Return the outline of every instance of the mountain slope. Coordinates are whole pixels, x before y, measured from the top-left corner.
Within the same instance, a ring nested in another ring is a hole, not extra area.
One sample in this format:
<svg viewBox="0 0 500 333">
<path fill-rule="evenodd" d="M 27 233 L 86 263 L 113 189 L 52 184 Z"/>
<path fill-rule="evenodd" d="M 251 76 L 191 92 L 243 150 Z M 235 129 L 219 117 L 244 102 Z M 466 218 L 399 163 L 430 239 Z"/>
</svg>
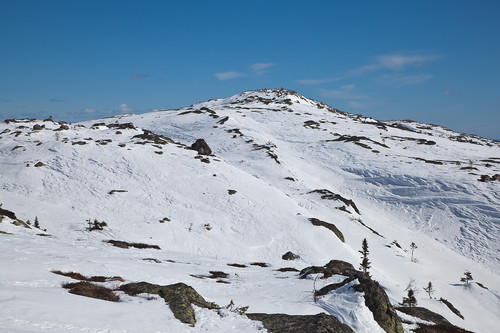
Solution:
<svg viewBox="0 0 500 333">
<path fill-rule="evenodd" d="M 151 311 L 155 316 L 139 322 L 128 321 L 113 328 L 101 317 L 88 326 L 73 317 L 88 300 L 66 304 L 67 295 L 59 286 L 62 279 L 50 273 L 50 269 L 71 270 L 90 275 L 121 275 L 127 280 L 163 284 L 184 282 L 194 286 L 205 298 L 225 305 L 232 299 L 239 305 L 249 305 L 252 312 L 313 314 L 324 311 L 338 317 L 357 331 L 373 331 L 379 328 L 364 305 L 362 296 L 333 294 L 316 304 L 312 298 L 313 279 L 300 280 L 292 273 L 276 272 L 279 267 L 292 266 L 299 270 L 310 265 L 323 265 L 331 259 L 340 259 L 358 266 L 362 239 L 368 238 L 373 277 L 383 285 L 393 304 L 401 301 L 407 283 L 414 278 L 419 290 L 431 280 L 438 296 L 449 300 L 464 314 L 464 321 L 455 315 L 442 303 L 419 294 L 418 303 L 446 317 L 453 324 L 481 332 L 492 331 L 500 313 L 499 254 L 500 219 L 498 181 L 480 182 L 480 176 L 500 173 L 500 147 L 497 142 L 453 132 L 439 126 L 397 121 L 385 122 L 345 113 L 287 90 L 260 90 L 200 103 L 182 109 L 123 116 L 70 125 L 46 121 L 11 122 L 0 125 L 1 172 L 2 186 L 0 203 L 23 221 L 37 217 L 52 238 L 35 236 L 40 230 L 15 227 L 6 216 L 0 230 L 15 234 L 2 236 L 2 266 L 16 268 L 2 275 L 0 282 L 1 302 L 12 310 L 0 326 L 19 331 L 42 330 L 43 325 L 34 309 L 24 323 L 20 318 L 27 308 L 36 307 L 43 295 L 58 295 L 53 309 L 67 308 L 63 320 L 51 317 L 46 320 L 62 331 L 65 324 L 91 329 L 166 330 L 200 330 L 218 322 L 208 311 L 196 328 L 188 328 L 164 317 L 160 301 L 141 309 L 134 299 L 126 299 L 133 312 Z M 101 241 L 112 239 L 159 245 L 162 250 L 117 249 Z M 212 149 L 214 156 L 202 156 L 187 148 L 198 138 L 204 138 Z M 215 270 L 229 273 L 228 284 L 195 277 Z M 239 329 L 258 330 L 256 323 L 237 317 L 224 317 L 220 325 L 233 319 Z M 490 289 L 458 283 L 465 270 L 470 270 L 476 280 Z M 333 225 L 344 235 L 344 243 L 329 229 L 311 224 L 312 217 Z M 102 231 L 88 231 L 87 219 L 107 222 Z M 280 257 L 289 250 L 299 255 L 301 260 L 286 263 Z M 354 309 L 348 316 L 332 303 L 340 300 Z M 408 250 L 411 242 L 417 243 L 414 263 Z M 270 263 L 268 268 L 250 265 L 253 261 Z M 109 305 L 106 315 L 123 310 Z M 246 269 L 226 265 L 231 263 L 243 264 Z M 160 262 L 142 260 L 149 257 Z"/>
</svg>

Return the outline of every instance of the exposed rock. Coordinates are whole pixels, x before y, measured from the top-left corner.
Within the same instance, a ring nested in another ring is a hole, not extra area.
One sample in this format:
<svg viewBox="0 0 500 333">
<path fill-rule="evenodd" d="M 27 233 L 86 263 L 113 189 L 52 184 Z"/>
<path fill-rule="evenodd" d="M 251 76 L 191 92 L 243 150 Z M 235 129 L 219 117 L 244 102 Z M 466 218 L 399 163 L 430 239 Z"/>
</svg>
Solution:
<svg viewBox="0 0 500 333">
<path fill-rule="evenodd" d="M 321 195 L 321 199 L 330 200 L 338 200 L 344 203 L 344 204 L 353 208 L 357 214 L 360 214 L 359 210 L 355 204 L 351 199 L 347 199 L 338 194 L 332 192 L 327 189 L 318 189 L 308 192 L 309 193 L 318 193 Z"/>
<path fill-rule="evenodd" d="M 284 260 L 293 260 L 300 259 L 300 256 L 299 256 L 295 254 L 290 251 L 289 251 L 283 255 L 282 258 Z"/>
<path fill-rule="evenodd" d="M 191 149 L 192 149 L 198 152 L 199 154 L 204 155 L 211 155 L 212 153 L 211 149 L 205 141 L 204 139 L 198 139 L 191 145 Z"/>
<path fill-rule="evenodd" d="M 443 324 L 436 325 L 432 325 L 418 324 L 418 328 L 413 331 L 415 333 L 473 333 L 473 332 L 463 329 L 453 325 L 441 325 Z"/>
<path fill-rule="evenodd" d="M 462 319 L 464 319 L 464 317 L 460 312 L 459 310 L 454 307 L 452 303 L 445 299 L 441 298 L 440 297 L 440 301 L 444 303 L 449 309 L 459 317 Z"/>
<path fill-rule="evenodd" d="M 428 308 L 418 307 L 398 307 L 395 309 L 411 316 L 416 317 L 423 320 L 432 322 L 436 324 L 445 325 L 451 325 L 451 324 L 447 319 L 440 315 L 427 309 Z"/>
<path fill-rule="evenodd" d="M 320 220 L 316 218 L 309 218 L 309 222 L 310 220 L 312 224 L 316 226 L 322 226 L 330 230 L 335 233 L 335 234 L 342 242 L 346 242 L 345 241 L 344 237 L 341 231 L 333 224 Z"/>
<path fill-rule="evenodd" d="M 283 333 L 302 333 L 306 332 L 325 333 L 343 333 L 354 332 L 350 327 L 342 323 L 335 317 L 322 313 L 314 315 L 298 315 L 276 314 L 253 313 L 245 315 L 252 320 L 261 321 L 264 327 L 270 332 Z"/>
<path fill-rule="evenodd" d="M 33 131 L 39 131 L 44 129 L 45 127 L 45 125 L 43 125 L 35 124 L 32 128 Z"/>
<path fill-rule="evenodd" d="M 172 311 L 175 317 L 182 322 L 193 326 L 196 322 L 194 311 L 191 305 L 191 303 L 203 308 L 214 309 L 220 308 L 214 303 L 207 302 L 202 296 L 198 294 L 194 288 L 183 283 L 179 283 L 165 286 L 158 285 L 145 282 L 123 284 L 119 289 L 132 296 L 142 293 L 156 294 L 163 298 Z"/>
<path fill-rule="evenodd" d="M 1 208 L 1 205 L 0 208 L 0 216 L 6 216 L 13 220 L 17 220 L 17 218 L 14 212 Z"/>
<path fill-rule="evenodd" d="M 323 267 L 314 266 L 308 267 L 302 270 L 299 274 L 299 278 L 305 278 L 307 275 L 315 273 L 323 273 L 324 279 L 333 275 L 346 275 L 347 277 L 342 283 L 331 284 L 326 286 L 316 292 L 314 296 L 322 296 L 344 285 L 357 279 L 359 283 L 352 288 L 356 291 L 364 293 L 365 304 L 373 314 L 375 320 L 383 330 L 389 333 L 403 333 L 401 321 L 391 304 L 387 295 L 379 283 L 373 280 L 367 275 L 360 271 L 355 270 L 351 264 L 340 260 L 332 260 Z"/>
<path fill-rule="evenodd" d="M 153 245 L 141 243 L 129 243 L 124 241 L 114 240 L 107 240 L 109 241 L 104 241 L 104 242 L 112 244 L 113 246 L 127 249 L 131 247 L 142 249 L 149 248 L 161 250 L 161 248 L 157 245 Z"/>
<path fill-rule="evenodd" d="M 120 129 L 136 129 L 135 125 L 132 123 L 114 123 L 112 124 L 105 125 L 109 128 Z"/>
<path fill-rule="evenodd" d="M 169 143 L 173 143 L 175 142 L 171 139 L 160 135 L 155 134 L 152 132 L 147 130 L 143 130 L 143 134 L 136 135 L 131 138 L 136 138 L 145 140 L 148 142 L 158 144 L 162 144 L 164 145 Z"/>
<path fill-rule="evenodd" d="M 37 167 L 41 167 L 45 165 L 43 162 L 40 161 L 38 162 L 33 166 Z"/>
<path fill-rule="evenodd" d="M 492 180 L 492 178 L 488 175 L 481 175 L 479 180 L 482 182 L 488 182 Z"/>
</svg>

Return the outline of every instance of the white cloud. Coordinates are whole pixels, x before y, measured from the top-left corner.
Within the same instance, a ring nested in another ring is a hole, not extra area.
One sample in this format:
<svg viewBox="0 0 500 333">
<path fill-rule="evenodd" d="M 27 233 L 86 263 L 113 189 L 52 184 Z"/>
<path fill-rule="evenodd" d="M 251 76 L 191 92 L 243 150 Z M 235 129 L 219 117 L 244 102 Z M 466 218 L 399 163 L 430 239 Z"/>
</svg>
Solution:
<svg viewBox="0 0 500 333">
<path fill-rule="evenodd" d="M 451 91 L 447 90 L 448 91 L 444 91 L 442 94 L 445 96 L 450 96 L 455 95 L 455 93 Z"/>
<path fill-rule="evenodd" d="M 239 72 L 231 71 L 227 71 L 229 72 L 215 73 L 214 76 L 216 77 L 220 80 L 227 80 L 236 78 L 244 76 L 247 76 L 247 74 Z"/>
<path fill-rule="evenodd" d="M 343 78 L 326 78 L 322 79 L 308 79 L 296 80 L 296 82 L 301 84 L 308 85 L 315 85 L 333 82 L 341 80 Z"/>
<path fill-rule="evenodd" d="M 367 97 L 365 96 L 359 95 L 354 92 L 355 86 L 356 85 L 351 84 L 349 85 L 345 85 L 340 87 L 340 89 L 330 90 L 326 89 L 322 89 L 320 90 L 320 94 L 325 97 L 341 99 L 363 99 Z"/>
<path fill-rule="evenodd" d="M 409 54 L 408 54 L 392 54 L 380 55 L 375 58 L 375 62 L 371 64 L 360 67 L 351 71 L 351 75 L 359 75 L 384 69 L 395 71 L 400 71 L 410 66 L 421 67 L 425 64 L 439 59 L 438 55 Z"/>
<path fill-rule="evenodd" d="M 80 111 L 83 113 L 89 114 L 96 113 L 96 110 L 91 108 L 85 108 Z"/>
<path fill-rule="evenodd" d="M 251 68 L 253 72 L 262 72 L 262 71 L 271 67 L 275 66 L 275 64 L 273 63 L 258 63 L 251 65 Z"/>
<path fill-rule="evenodd" d="M 118 111 L 122 113 L 127 113 L 135 111 L 135 109 L 133 108 L 128 107 L 126 104 L 122 104 L 118 107 Z"/>
</svg>

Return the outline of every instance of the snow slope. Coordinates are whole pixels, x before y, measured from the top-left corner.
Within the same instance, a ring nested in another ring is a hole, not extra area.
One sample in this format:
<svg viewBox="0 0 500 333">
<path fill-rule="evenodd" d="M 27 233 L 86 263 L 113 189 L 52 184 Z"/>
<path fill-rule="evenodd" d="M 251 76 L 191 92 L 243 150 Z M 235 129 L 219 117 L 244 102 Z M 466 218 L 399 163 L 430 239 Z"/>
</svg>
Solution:
<svg viewBox="0 0 500 333">
<path fill-rule="evenodd" d="M 141 115 L 127 115 L 71 125 L 67 129 L 52 121 L 9 122 L 0 125 L 0 203 L 23 221 L 37 219 L 51 237 L 38 236 L 42 231 L 13 225 L 7 216 L 0 225 L 0 230 L 11 234 L 0 234 L 0 301 L 7 312 L 0 320 L 0 331 L 23 332 L 84 330 L 121 332 L 162 331 L 259 331 L 263 326 L 228 311 L 223 317 L 209 310 L 197 309 L 198 324 L 192 328 L 177 321 L 161 299 L 148 300 L 122 295 L 123 302 L 113 303 L 68 294 L 60 285 L 69 279 L 53 274 L 49 270 L 75 271 L 87 275 L 121 276 L 127 281 L 144 281 L 160 284 L 183 282 L 194 287 L 206 299 L 225 306 L 232 299 L 237 306 L 249 306 L 249 312 L 300 314 L 330 313 L 359 332 L 374 332 L 378 327 L 363 300 L 363 296 L 346 287 L 313 302 L 313 279 L 298 280 L 297 273 L 276 271 L 282 267 L 302 268 L 312 265 L 323 265 L 334 258 L 358 265 L 362 239 L 368 238 L 373 277 L 383 285 L 393 304 L 400 302 L 411 279 L 416 280 L 418 304 L 442 315 L 454 324 L 476 332 L 493 332 L 500 318 L 500 206 L 499 181 L 479 182 L 480 176 L 500 173 L 500 146 L 497 142 L 453 132 L 439 126 L 406 121 L 381 122 L 358 115 L 345 113 L 287 90 L 260 90 L 199 103 L 179 110 L 167 110 Z M 112 239 L 159 245 L 161 250 L 119 249 L 101 241 Z M 436 289 L 435 297 L 448 299 L 464 315 L 463 321 L 436 299 L 429 299 L 422 289 L 431 280 Z M 204 138 L 212 149 L 213 156 L 200 156 L 188 148 L 197 138 Z M 344 244 L 329 229 L 311 224 L 310 217 L 334 224 L 345 236 Z M 208 274 L 209 269 L 230 274 L 224 283 L 192 276 Z M 489 289 L 459 282 L 465 270 L 471 271 L 475 280 Z M 107 222 L 103 231 L 88 231 L 87 219 Z M 300 260 L 286 262 L 280 258 L 288 250 L 300 255 Z M 408 245 L 413 241 L 418 245 L 413 263 Z M 253 266 L 251 262 L 266 262 L 270 267 Z M 246 269 L 227 265 L 232 263 L 245 264 Z M 40 130 L 33 130 L 34 125 L 46 126 Z"/>
</svg>

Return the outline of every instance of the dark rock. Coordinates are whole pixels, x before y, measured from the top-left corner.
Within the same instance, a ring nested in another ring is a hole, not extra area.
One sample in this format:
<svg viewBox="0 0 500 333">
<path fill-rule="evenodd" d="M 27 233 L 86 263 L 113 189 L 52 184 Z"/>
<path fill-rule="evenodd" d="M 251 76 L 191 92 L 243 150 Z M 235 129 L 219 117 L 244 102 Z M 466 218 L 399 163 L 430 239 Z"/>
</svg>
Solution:
<svg viewBox="0 0 500 333">
<path fill-rule="evenodd" d="M 14 212 L 1 208 L 1 205 L 0 207 L 0 215 L 2 216 L 6 216 L 13 220 L 17 220 L 17 218 Z"/>
<path fill-rule="evenodd" d="M 169 143 L 173 143 L 175 142 L 171 139 L 160 135 L 155 134 L 152 132 L 147 130 L 143 130 L 143 134 L 136 135 L 131 138 L 136 138 L 145 140 L 148 142 L 158 144 L 162 144 L 164 145 Z"/>
<path fill-rule="evenodd" d="M 324 295 L 348 283 L 357 279 L 359 284 L 352 287 L 356 292 L 364 292 L 365 304 L 373 314 L 375 320 L 383 330 L 389 333 L 403 333 L 401 321 L 391 304 L 387 295 L 379 283 L 371 279 L 371 277 L 360 271 L 355 270 L 351 264 L 340 260 L 332 260 L 323 267 L 314 266 L 308 267 L 302 270 L 299 274 L 299 278 L 304 278 L 310 274 L 319 273 L 323 273 L 323 279 L 335 275 L 343 275 L 348 276 L 342 283 L 332 284 L 326 286 L 315 293 L 315 297 Z"/>
<path fill-rule="evenodd" d="M 464 317 L 460 312 L 459 310 L 454 307 L 452 303 L 445 299 L 441 298 L 440 297 L 440 301 L 444 303 L 451 311 L 459 317 L 459 318 L 464 319 Z"/>
<path fill-rule="evenodd" d="M 228 120 L 229 120 L 229 117 L 227 116 L 223 118 L 216 122 L 222 125 L 223 124 Z"/>
<path fill-rule="evenodd" d="M 37 162 L 34 166 L 36 167 L 40 167 L 46 165 L 42 162 L 41 161 Z"/>
<path fill-rule="evenodd" d="M 191 304 L 193 304 L 203 308 L 214 309 L 220 308 L 216 304 L 208 302 L 191 287 L 183 283 L 179 283 L 165 286 L 158 285 L 145 282 L 139 282 L 121 285 L 120 290 L 132 296 L 142 293 L 156 294 L 163 298 L 172 311 L 175 317 L 182 322 L 193 326 L 196 322 L 194 311 Z"/>
<path fill-rule="evenodd" d="M 60 127 L 54 130 L 55 131 L 69 130 L 69 126 L 64 124 L 63 123 Z"/>
<path fill-rule="evenodd" d="M 192 149 L 198 152 L 199 154 L 204 155 L 211 155 L 212 153 L 211 149 L 205 141 L 204 139 L 197 139 L 196 142 L 191 145 L 191 149 Z"/>
<path fill-rule="evenodd" d="M 392 305 L 391 304 L 387 295 L 384 290 L 377 281 L 373 280 L 368 276 L 359 271 L 357 277 L 360 284 L 353 287 L 356 292 L 364 292 L 365 304 L 373 314 L 375 320 L 383 330 L 389 333 L 404 333 L 402 326 L 401 321 Z"/>
<path fill-rule="evenodd" d="M 418 324 L 418 328 L 413 331 L 415 333 L 473 333 L 473 332 L 463 329 L 453 325 L 441 325 L 443 324 L 436 325 L 432 325 Z"/>
<path fill-rule="evenodd" d="M 43 125 L 35 124 L 32 128 L 33 131 L 37 131 L 42 130 L 45 128 L 45 125 Z"/>
<path fill-rule="evenodd" d="M 330 230 L 335 233 L 335 234 L 342 242 L 346 242 L 345 241 L 344 237 L 341 231 L 333 224 L 320 220 L 316 218 L 309 218 L 309 222 L 310 220 L 312 224 L 316 226 L 322 226 Z"/>
<path fill-rule="evenodd" d="M 295 254 L 290 251 L 289 251 L 283 255 L 282 258 L 284 260 L 293 260 L 300 259 L 300 256 L 299 256 Z"/>
<path fill-rule="evenodd" d="M 355 204 L 351 199 L 347 199 L 338 194 L 332 192 L 327 189 L 318 189 L 308 192 L 309 193 L 317 193 L 321 195 L 321 199 L 328 200 L 338 200 L 342 202 L 346 205 L 352 207 L 355 211 L 356 213 L 360 214 L 359 210 Z"/>
<path fill-rule="evenodd" d="M 136 129 L 135 125 L 132 123 L 114 123 L 112 124 L 105 125 L 109 128 L 122 129 Z"/>
<path fill-rule="evenodd" d="M 229 189 L 228 192 L 229 195 L 233 195 L 237 193 L 237 191 L 235 190 Z"/>
<path fill-rule="evenodd" d="M 484 182 L 488 182 L 492 180 L 492 178 L 488 175 L 481 175 L 479 181 Z"/>
<path fill-rule="evenodd" d="M 500 181 L 500 174 L 496 174 L 494 175 L 493 175 L 491 179 L 493 180 L 491 181 Z"/>
<path fill-rule="evenodd" d="M 447 319 L 440 315 L 425 308 L 421 307 L 398 307 L 395 309 L 411 316 L 416 317 L 423 320 L 432 322 L 436 324 L 445 325 L 451 325 L 451 324 Z"/>
<path fill-rule="evenodd" d="M 327 333 L 343 333 L 354 332 L 350 327 L 342 323 L 335 317 L 322 313 L 314 315 L 297 315 L 275 314 L 254 313 L 245 315 L 252 320 L 261 321 L 264 327 L 271 332 L 282 333 L 302 333 L 306 332 Z"/>
</svg>

